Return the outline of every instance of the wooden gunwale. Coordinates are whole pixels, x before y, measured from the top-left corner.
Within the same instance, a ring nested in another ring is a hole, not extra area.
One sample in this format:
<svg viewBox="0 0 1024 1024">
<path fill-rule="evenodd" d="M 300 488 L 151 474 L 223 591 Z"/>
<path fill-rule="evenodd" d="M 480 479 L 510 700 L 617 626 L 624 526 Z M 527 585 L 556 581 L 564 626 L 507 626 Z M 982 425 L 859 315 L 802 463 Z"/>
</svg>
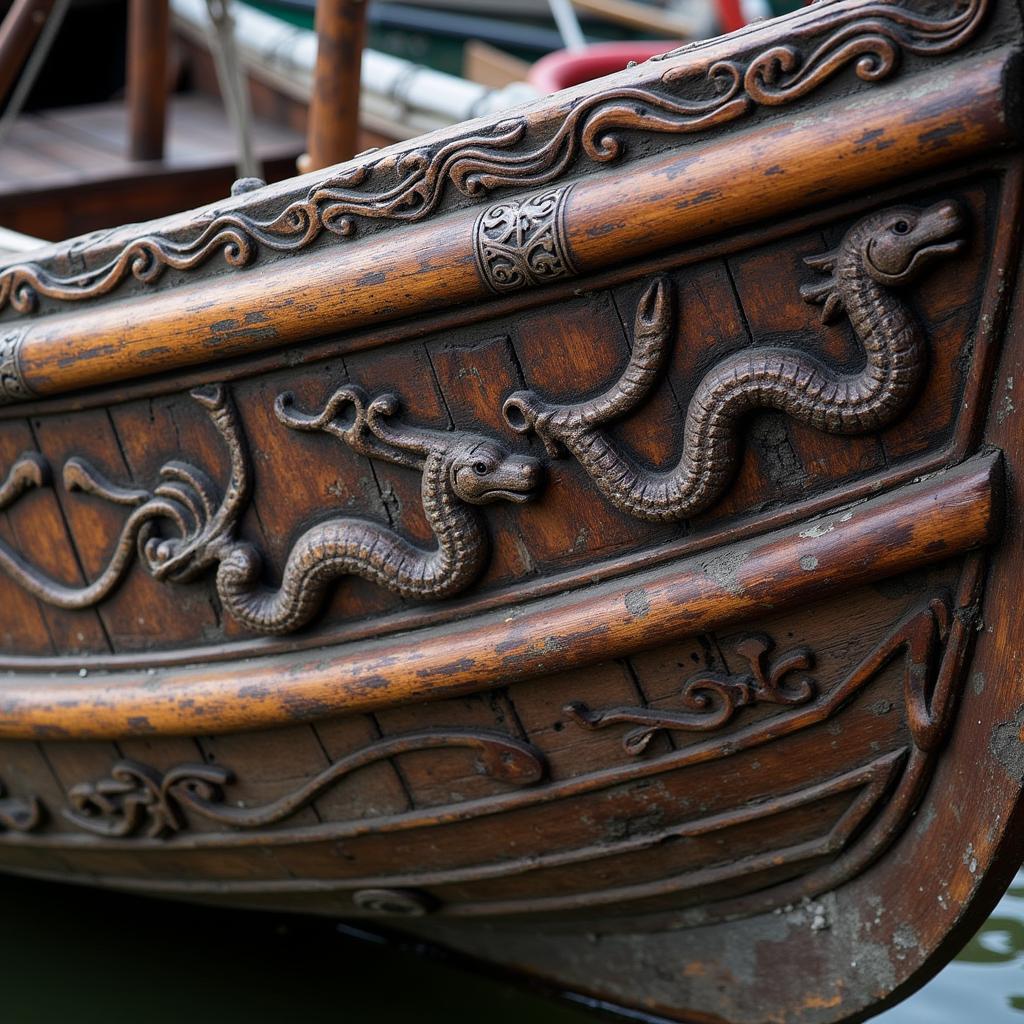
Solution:
<svg viewBox="0 0 1024 1024">
<path fill-rule="evenodd" d="M 576 182 L 565 208 L 568 242 L 578 272 L 586 273 L 795 209 L 812 197 L 820 202 L 993 150 L 1015 140 L 1018 128 L 1010 114 L 1009 77 L 1015 54 L 1007 48 L 963 62 L 954 80 L 936 75 L 896 94 L 856 95 L 637 162 L 630 170 L 631 193 L 623 197 L 615 172 L 594 173 Z M 388 231 L 338 249 L 338 259 L 327 258 L 323 249 L 199 282 L 27 321 L 20 349 L 20 370 L 29 388 L 41 397 L 303 341 L 308 338 L 487 298 L 490 293 L 474 268 L 474 227 L 479 210 L 475 207 L 404 227 L 400 251 Z M 886 148 L 857 145 L 873 118 L 886 133 Z M 728 173 L 735 165 L 750 168 L 742 177 Z M 606 237 L 614 224 L 614 245 Z"/>
<path fill-rule="evenodd" d="M 668 839 L 706 835 L 726 828 L 770 818 L 827 797 L 857 791 L 850 803 L 821 835 L 804 842 L 771 850 L 736 863 L 692 869 L 641 885 L 544 898 L 454 903 L 438 909 L 448 916 L 483 916 L 543 912 L 549 903 L 565 909 L 578 909 L 618 901 L 623 890 L 649 890 L 655 895 L 678 892 L 786 863 L 791 864 L 841 851 L 871 812 L 907 757 L 907 749 L 899 748 L 809 787 L 766 800 L 682 822 L 660 830 L 617 842 L 603 843 L 541 855 L 404 875 L 356 876 L 333 879 L 258 879 L 208 880 L 120 876 L 102 879 L 104 885 L 130 890 L 137 889 L 184 895 L 228 893 L 330 893 L 377 887 L 440 886 L 506 878 L 542 870 L 602 860 L 651 849 Z"/>
<path fill-rule="evenodd" d="M 115 389 L 102 384 L 89 389 L 0 406 L 0 420 L 82 411 L 137 399 L 179 393 L 210 382 L 223 383 L 430 336 L 439 332 L 470 326 L 562 301 L 584 292 L 591 292 L 742 252 L 754 245 L 770 243 L 841 220 L 907 195 L 906 183 L 898 182 L 868 194 L 824 204 L 780 220 L 763 220 L 722 237 L 715 237 L 637 261 L 605 269 L 580 278 L 559 280 L 540 288 L 532 288 L 464 306 L 438 310 L 416 318 L 354 330 L 336 338 L 310 340 L 298 348 L 272 350 L 207 362 L 196 368 L 140 378 L 119 384 Z M 954 187 L 990 175 L 1000 180 L 1003 208 L 997 211 L 1000 220 L 1017 226 L 1020 214 L 1022 165 L 1011 158 L 982 158 L 939 171 L 929 183 L 929 191 Z M 1004 324 L 1008 298 L 1000 276 L 986 285 L 975 339 L 986 344 L 999 337 L 999 325 Z M 1013 266 L 1020 240 L 1020 231 L 999 234 L 989 257 L 995 267 Z M 978 362 L 973 361 L 969 375 L 972 381 L 980 376 Z"/>
<path fill-rule="evenodd" d="M 872 681 L 849 676 L 809 704 L 740 726 L 725 737 L 709 737 L 653 758 L 622 764 L 538 786 L 526 786 L 501 794 L 448 805 L 416 809 L 379 817 L 260 830 L 223 830 L 181 834 L 170 840 L 134 836 L 129 838 L 101 837 L 72 832 L 45 832 L 34 835 L 12 831 L 0 832 L 0 845 L 44 845 L 48 848 L 166 849 L 170 841 L 178 849 L 243 848 L 254 846 L 286 846 L 294 843 L 356 838 L 384 833 L 401 833 L 499 815 L 600 792 L 634 781 L 674 772 L 756 749 L 829 720 Z"/>
<path fill-rule="evenodd" d="M 63 678 L 41 674 L 13 674 L 0 682 L 0 736 L 7 738 L 107 738 L 133 735 L 213 733 L 313 720 L 335 714 L 460 695 L 555 671 L 586 665 L 657 646 L 672 638 L 718 628 L 768 608 L 775 610 L 954 556 L 996 540 L 1001 524 L 1001 457 L 989 451 L 961 465 L 814 521 L 815 529 L 801 532 L 799 524 L 750 542 L 742 542 L 589 588 L 436 628 L 332 648 L 234 663 Z"/>
</svg>

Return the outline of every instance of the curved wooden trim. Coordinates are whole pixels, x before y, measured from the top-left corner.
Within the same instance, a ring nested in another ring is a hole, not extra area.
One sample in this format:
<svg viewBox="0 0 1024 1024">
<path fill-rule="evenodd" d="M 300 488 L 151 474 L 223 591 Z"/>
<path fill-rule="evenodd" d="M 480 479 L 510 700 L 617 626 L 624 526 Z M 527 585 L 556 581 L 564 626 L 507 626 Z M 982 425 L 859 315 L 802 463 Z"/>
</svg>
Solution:
<svg viewBox="0 0 1024 1024">
<path fill-rule="evenodd" d="M 1017 137 L 1007 79 L 1015 65 L 1010 50 L 963 61 L 954 80 L 941 74 L 917 81 L 913 90 L 854 96 L 718 140 L 688 146 L 636 163 L 630 170 L 630 194 L 623 196 L 619 176 L 590 175 L 576 184 L 564 210 L 566 242 L 575 269 L 582 274 L 804 206 L 900 179 L 1007 144 Z M 400 246 L 389 232 L 368 237 L 333 259 L 322 250 L 295 255 L 252 273 L 224 275 L 84 310 L 28 321 L 17 346 L 20 381 L 27 393 L 41 397 L 258 351 L 487 297 L 492 293 L 476 271 L 475 232 L 479 206 L 403 227 Z M 885 133 L 884 146 L 863 143 L 874 128 Z"/>
<path fill-rule="evenodd" d="M 749 542 L 741 542 L 593 587 L 447 626 L 340 647 L 212 666 L 74 677 L 13 674 L 0 682 L 0 736 L 7 738 L 93 738 L 159 734 L 213 733 L 313 720 L 336 714 L 454 696 L 617 657 L 734 622 L 770 607 L 774 610 L 942 560 L 994 541 L 1001 523 L 1002 462 L 998 453 L 985 453 L 957 467 L 868 501 Z"/>
</svg>

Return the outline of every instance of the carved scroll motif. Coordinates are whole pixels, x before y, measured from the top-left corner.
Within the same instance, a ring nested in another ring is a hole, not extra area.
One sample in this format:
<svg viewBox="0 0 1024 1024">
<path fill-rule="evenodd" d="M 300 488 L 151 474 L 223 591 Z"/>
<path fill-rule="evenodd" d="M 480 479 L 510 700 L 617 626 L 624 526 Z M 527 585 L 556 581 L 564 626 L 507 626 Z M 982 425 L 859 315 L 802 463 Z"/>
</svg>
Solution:
<svg viewBox="0 0 1024 1024">
<path fill-rule="evenodd" d="M 361 768 L 410 751 L 463 748 L 477 752 L 479 771 L 515 787 L 536 784 L 546 772 L 543 757 L 533 746 L 502 734 L 456 730 L 436 730 L 384 738 L 339 760 L 295 790 L 269 804 L 243 808 L 227 801 L 224 789 L 234 778 L 225 768 L 200 764 L 184 764 L 164 773 L 137 762 L 125 760 L 115 764 L 108 779 L 76 785 L 69 792 L 70 807 L 63 815 L 78 827 L 101 837 L 118 838 L 143 834 L 150 838 L 163 838 L 187 828 L 186 812 L 237 829 L 261 828 L 283 821 L 314 801 L 336 783 Z"/>
<path fill-rule="evenodd" d="M 510 200 L 493 205 L 482 212 L 476 223 L 474 244 L 477 267 L 481 278 L 492 291 L 498 294 L 548 282 L 576 274 L 567 239 L 564 218 L 566 201 L 572 189 L 571 185 L 546 190 L 522 200 Z"/>
<path fill-rule="evenodd" d="M 812 664 L 812 653 L 801 647 L 769 659 L 769 641 L 758 634 L 739 643 L 738 650 L 750 661 L 750 673 L 697 673 L 685 681 L 680 692 L 684 702 L 711 691 L 716 701 L 735 702 L 728 715 L 717 721 L 711 708 L 700 722 L 692 711 L 620 707 L 594 711 L 579 702 L 565 709 L 582 727 L 598 730 L 628 722 L 641 726 L 624 737 L 625 750 L 636 756 L 645 750 L 652 735 L 661 730 L 699 731 L 702 735 L 697 751 L 685 747 L 668 755 L 661 770 L 675 770 L 771 742 L 831 719 L 889 665 L 899 666 L 906 719 L 912 743 L 907 768 L 910 792 L 897 811 L 904 813 L 917 784 L 947 735 L 976 624 L 982 561 L 975 557 L 966 567 L 956 603 L 942 590 L 901 619 L 884 639 L 831 687 L 824 688 L 802 674 Z M 187 829 L 189 814 L 235 829 L 259 829 L 278 824 L 307 806 L 343 779 L 367 766 L 411 751 L 463 748 L 478 755 L 478 771 L 509 785 L 525 788 L 543 781 L 547 770 L 543 756 L 532 744 L 496 732 L 440 729 L 380 739 L 338 760 L 293 791 L 267 804 L 240 808 L 231 798 L 232 772 L 217 765 L 183 764 L 164 773 L 134 761 L 118 761 L 107 778 L 73 786 L 64 816 L 78 827 L 102 838 L 166 838 Z M 0 828 L 34 829 L 43 821 L 40 802 L 0 800 Z M 737 709 L 760 701 L 783 705 L 782 714 L 745 725 L 717 738 L 706 734 L 728 723 Z M 537 791 L 537 802 L 559 799 L 558 783 Z M 886 755 L 889 764 L 903 759 L 905 751 Z M 648 766 L 652 771 L 663 762 L 661 757 Z"/>
<path fill-rule="evenodd" d="M 105 569 L 85 587 L 69 587 L 43 574 L 0 540 L 0 568 L 39 599 L 62 608 L 82 609 L 103 601 L 123 579 L 137 551 L 150 575 L 160 581 L 187 582 L 214 568 L 219 599 L 231 615 L 256 632 L 283 633 L 302 627 L 316 614 L 337 578 L 356 574 L 404 596 L 430 600 L 449 596 L 468 586 L 485 567 L 490 543 L 478 506 L 500 501 L 529 501 L 540 484 L 541 468 L 536 459 L 512 453 L 499 442 L 478 434 L 416 427 L 393 421 L 399 409 L 397 397 L 386 393 L 371 400 L 356 386 L 340 387 L 318 414 L 295 411 L 289 394 L 279 396 L 276 407 L 279 420 L 293 430 L 329 432 L 361 454 L 421 471 L 423 507 L 436 539 L 436 548 L 420 548 L 381 524 L 351 516 L 330 518 L 310 528 L 298 538 L 288 558 L 278 588 L 263 581 L 263 557 L 256 547 L 237 538 L 238 525 L 251 496 L 251 472 L 247 447 L 229 394 L 218 385 L 193 390 L 192 397 L 206 408 L 229 452 L 231 471 L 223 495 L 202 469 L 177 459 L 164 464 L 153 492 L 114 484 L 83 459 L 70 458 L 63 469 L 65 487 L 132 508 Z M 48 482 L 46 464 L 36 452 L 20 458 L 0 489 L 0 508 L 27 489 Z"/>
<path fill-rule="evenodd" d="M 744 673 L 703 672 L 690 677 L 684 685 L 680 695 L 683 711 L 670 711 L 641 707 L 619 707 L 593 711 L 584 702 L 572 702 L 564 708 L 564 713 L 578 724 L 590 729 L 599 729 L 616 723 L 633 723 L 641 726 L 624 736 L 623 745 L 627 752 L 634 755 L 642 753 L 656 734 L 665 729 L 702 732 L 716 730 L 729 722 L 740 708 L 759 703 L 790 705 L 806 704 L 816 695 L 817 683 L 804 674 L 789 682 L 785 679 L 791 673 L 810 669 L 813 664 L 813 654 L 804 647 L 789 651 L 769 663 L 766 656 L 775 644 L 769 637 L 754 634 L 738 643 L 735 650 L 749 662 L 750 672 Z"/>
<path fill-rule="evenodd" d="M 829 276 L 824 282 L 801 289 L 806 301 L 823 304 L 823 321 L 845 311 L 864 349 L 865 365 L 858 374 L 839 374 L 814 356 L 797 348 L 769 347 L 744 348 L 716 363 L 698 384 L 686 411 L 681 455 L 675 467 L 661 472 L 637 463 L 603 428 L 627 415 L 649 396 L 666 362 L 673 332 L 673 292 L 667 279 L 658 280 L 645 291 L 636 312 L 631 355 L 622 376 L 603 393 L 583 402 L 564 404 L 547 401 L 533 391 L 517 391 L 505 401 L 504 416 L 515 431 L 538 434 L 552 457 L 568 451 L 580 464 L 607 500 L 627 513 L 651 521 L 687 519 L 712 505 L 732 480 L 738 464 L 738 429 L 742 416 L 755 409 L 773 408 L 828 434 L 861 434 L 885 428 L 906 410 L 922 383 L 926 362 L 926 343 L 922 328 L 894 291 L 912 282 L 936 260 L 959 251 L 962 216 L 954 203 L 942 202 L 924 210 L 900 206 L 864 217 L 847 232 L 837 250 L 806 261 Z"/>
<path fill-rule="evenodd" d="M 461 592 L 481 574 L 489 554 L 489 536 L 479 507 L 494 502 L 524 503 L 537 493 L 543 472 L 539 460 L 512 452 L 498 440 L 476 433 L 414 426 L 400 421 L 398 397 L 388 392 L 371 398 L 355 384 L 338 388 L 317 413 L 296 411 L 289 393 L 277 397 L 277 419 L 292 430 L 329 433 L 360 454 L 419 471 L 423 508 L 437 546 L 421 548 L 382 524 L 351 516 L 329 517 L 306 530 L 293 545 L 276 588 L 266 583 L 262 552 L 238 536 L 239 523 L 252 495 L 248 448 L 228 392 L 218 384 L 195 389 L 191 396 L 206 409 L 230 454 L 230 473 L 223 494 L 203 470 L 178 458 L 165 463 L 153 491 L 111 483 L 84 459 L 70 458 L 63 468 L 64 487 L 131 508 L 106 568 L 85 587 L 70 587 L 48 577 L 0 540 L 0 568 L 39 599 L 66 609 L 88 608 L 107 598 L 130 568 L 136 552 L 156 580 L 186 582 L 214 570 L 219 600 L 231 616 L 255 632 L 284 634 L 301 628 L 314 617 L 337 579 L 355 574 L 404 597 L 435 601 Z M 609 501 L 630 514 L 651 520 L 678 520 L 707 508 L 724 492 L 737 468 L 739 422 L 753 408 L 774 408 L 829 434 L 860 434 L 885 428 L 908 407 L 923 381 L 927 345 L 920 325 L 895 293 L 935 261 L 960 250 L 961 215 L 955 205 L 944 201 L 924 210 L 900 206 L 864 217 L 848 231 L 836 250 L 806 261 L 828 277 L 801 290 L 808 301 L 821 304 L 826 321 L 846 312 L 863 347 L 866 361 L 860 373 L 838 373 L 807 351 L 778 347 L 746 347 L 717 362 L 698 384 L 685 415 L 682 452 L 675 467 L 661 472 L 639 464 L 603 428 L 633 411 L 651 393 L 665 364 L 673 332 L 673 293 L 667 280 L 655 280 L 641 299 L 636 314 L 631 358 L 619 379 L 601 395 L 572 405 L 548 402 L 532 391 L 515 392 L 504 403 L 504 416 L 514 431 L 538 433 L 552 457 L 570 452 Z M 49 483 L 49 470 L 41 455 L 29 451 L 17 461 L 0 487 L 0 509 L 29 489 Z M 564 192 L 551 205 L 552 192 L 537 201 L 552 216 Z M 551 253 L 542 234 L 526 233 L 547 257 Z"/>
<path fill-rule="evenodd" d="M 634 756 L 644 752 L 655 735 L 664 730 L 707 732 L 728 725 L 739 708 L 761 702 L 812 706 L 819 691 L 815 681 L 805 676 L 787 683 L 785 676 L 813 665 L 813 654 L 803 647 L 783 654 L 770 665 L 764 659 L 772 643 L 767 637 L 755 636 L 743 640 L 735 649 L 750 661 L 751 673 L 735 674 L 700 672 L 686 680 L 680 694 L 683 710 L 675 711 L 639 706 L 593 710 L 580 701 L 565 706 L 564 713 L 585 729 L 601 729 L 626 722 L 640 726 L 624 735 L 623 748 Z M 938 747 L 948 726 L 965 645 L 965 621 L 956 620 L 956 638 L 950 639 L 954 622 L 947 594 L 940 594 L 906 617 L 895 630 L 851 671 L 832 693 L 822 697 L 825 707 L 838 701 L 837 694 L 853 695 L 902 652 L 905 658 L 903 692 L 912 739 L 917 750 L 928 755 Z"/>
<path fill-rule="evenodd" d="M 21 372 L 19 358 L 19 350 L 26 328 L 17 328 L 0 332 L 0 405 L 27 400 L 33 397 L 32 392 L 25 382 Z"/>
<path fill-rule="evenodd" d="M 972 39 L 993 0 L 971 0 L 948 16 L 928 17 L 898 4 L 882 3 L 840 9 L 793 28 L 790 43 L 772 46 L 743 60 L 721 60 L 695 76 L 686 65 L 669 68 L 662 77 L 665 93 L 644 87 L 621 87 L 594 94 L 572 107 L 550 137 L 539 141 L 527 118 L 511 118 L 489 129 L 438 145 L 369 161 L 323 180 L 266 221 L 238 212 L 217 215 L 192 238 L 182 240 L 151 234 L 129 241 L 109 262 L 65 277 L 34 262 L 0 268 L 0 311 L 9 304 L 21 314 L 35 310 L 40 295 L 66 302 L 102 296 L 131 276 L 145 285 L 156 281 L 166 269 L 191 270 L 219 251 L 233 269 L 252 264 L 261 249 L 293 253 L 311 244 L 325 231 L 342 238 L 352 237 L 361 221 L 414 222 L 431 216 L 452 186 L 464 196 L 475 198 L 503 187 L 527 189 L 555 182 L 580 155 L 597 164 L 617 160 L 626 150 L 625 131 L 667 135 L 707 131 L 736 120 L 759 108 L 796 102 L 850 65 L 864 82 L 875 83 L 894 73 L 904 52 L 926 57 L 945 55 Z"/>
</svg>

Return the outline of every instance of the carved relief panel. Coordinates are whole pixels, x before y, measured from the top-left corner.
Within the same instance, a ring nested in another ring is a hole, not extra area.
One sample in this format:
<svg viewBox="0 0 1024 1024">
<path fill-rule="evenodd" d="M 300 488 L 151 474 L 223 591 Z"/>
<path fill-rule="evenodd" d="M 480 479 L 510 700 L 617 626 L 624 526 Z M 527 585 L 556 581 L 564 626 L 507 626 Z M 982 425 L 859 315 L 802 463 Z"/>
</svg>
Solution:
<svg viewBox="0 0 1024 1024">
<path fill-rule="evenodd" d="M 922 445 L 901 431 L 925 393 L 931 400 L 925 449 L 946 443 L 963 389 L 969 306 L 951 324 L 951 295 L 977 296 L 982 266 L 970 243 L 986 216 L 983 192 L 959 195 L 954 187 L 930 204 L 890 204 L 835 228 L 831 246 L 806 235 L 615 287 L 576 318 L 573 300 L 458 333 L 394 347 L 386 355 L 401 382 L 404 371 L 430 375 L 423 390 L 370 388 L 359 372 L 374 361 L 358 355 L 330 364 L 351 383 L 333 384 L 310 368 L 244 382 L 202 385 L 174 402 L 173 419 L 194 433 L 202 416 L 213 426 L 195 453 L 144 440 L 146 473 L 109 480 L 84 451 L 53 467 L 42 450 L 11 461 L 0 503 L 18 523 L 57 473 L 65 510 L 85 500 L 124 508 L 120 536 L 67 542 L 93 545 L 85 562 L 98 566 L 75 586 L 47 575 L 19 546 L 0 541 L 0 564 L 9 580 L 46 605 L 71 611 L 102 606 L 139 564 L 157 582 L 208 591 L 218 622 L 205 635 L 294 634 L 319 617 L 356 619 L 372 610 L 487 592 L 496 576 L 512 582 L 677 538 L 689 530 L 761 512 L 777 501 L 776 479 L 759 464 L 766 458 L 790 460 L 785 496 L 797 500 L 893 462 L 887 452 L 912 454 Z M 481 224 L 495 261 L 501 245 L 537 246 L 539 275 L 557 266 L 563 191 L 539 194 L 493 221 L 528 225 L 516 239 Z M 335 439 L 306 470 L 325 484 L 306 524 L 287 517 L 291 460 L 303 459 L 302 433 Z M 786 253 L 795 279 L 783 286 L 757 264 L 762 252 L 775 271 L 777 254 Z M 815 451 L 859 445 L 861 460 L 831 459 L 829 480 Z M 427 416 L 410 416 L 403 390 L 421 407 L 423 393 L 437 396 Z M 268 462 L 281 490 L 265 494 L 259 487 L 260 464 Z M 262 517 L 281 525 L 289 538 L 262 536 Z M 351 577 L 361 577 L 353 604 L 343 599 Z M 360 478 L 355 491 L 327 479 Z M 778 311 L 771 305 L 779 288 L 789 292 Z M 262 446 L 254 452 L 245 419 Z M 293 400 L 289 386 L 301 386 L 303 401 Z M 759 290 L 771 276 L 773 295 Z"/>
</svg>

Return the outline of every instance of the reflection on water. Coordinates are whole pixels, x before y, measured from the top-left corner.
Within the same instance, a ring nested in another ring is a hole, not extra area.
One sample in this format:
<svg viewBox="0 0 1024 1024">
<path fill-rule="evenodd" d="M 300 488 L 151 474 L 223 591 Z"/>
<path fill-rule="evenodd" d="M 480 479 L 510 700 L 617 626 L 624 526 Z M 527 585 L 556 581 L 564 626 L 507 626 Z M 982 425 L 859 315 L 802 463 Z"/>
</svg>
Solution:
<svg viewBox="0 0 1024 1024">
<path fill-rule="evenodd" d="M 265 1021 L 324 1020 L 356 1024 L 597 1024 L 591 1012 L 459 970 L 455 966 L 346 935 L 328 920 L 202 909 L 0 877 L 0 975 L 2 1024 L 207 1024 L 260 1024 Z M 876 1019 L 888 1024 L 1024 1024 L 1024 871 L 962 954 L 919 993 Z"/>
<path fill-rule="evenodd" d="M 876 1018 L 882 1024 L 1020 1024 L 1024 1021 L 1024 870 L 1018 875 L 984 926 L 954 961 L 926 986 L 903 1003 Z"/>
</svg>

